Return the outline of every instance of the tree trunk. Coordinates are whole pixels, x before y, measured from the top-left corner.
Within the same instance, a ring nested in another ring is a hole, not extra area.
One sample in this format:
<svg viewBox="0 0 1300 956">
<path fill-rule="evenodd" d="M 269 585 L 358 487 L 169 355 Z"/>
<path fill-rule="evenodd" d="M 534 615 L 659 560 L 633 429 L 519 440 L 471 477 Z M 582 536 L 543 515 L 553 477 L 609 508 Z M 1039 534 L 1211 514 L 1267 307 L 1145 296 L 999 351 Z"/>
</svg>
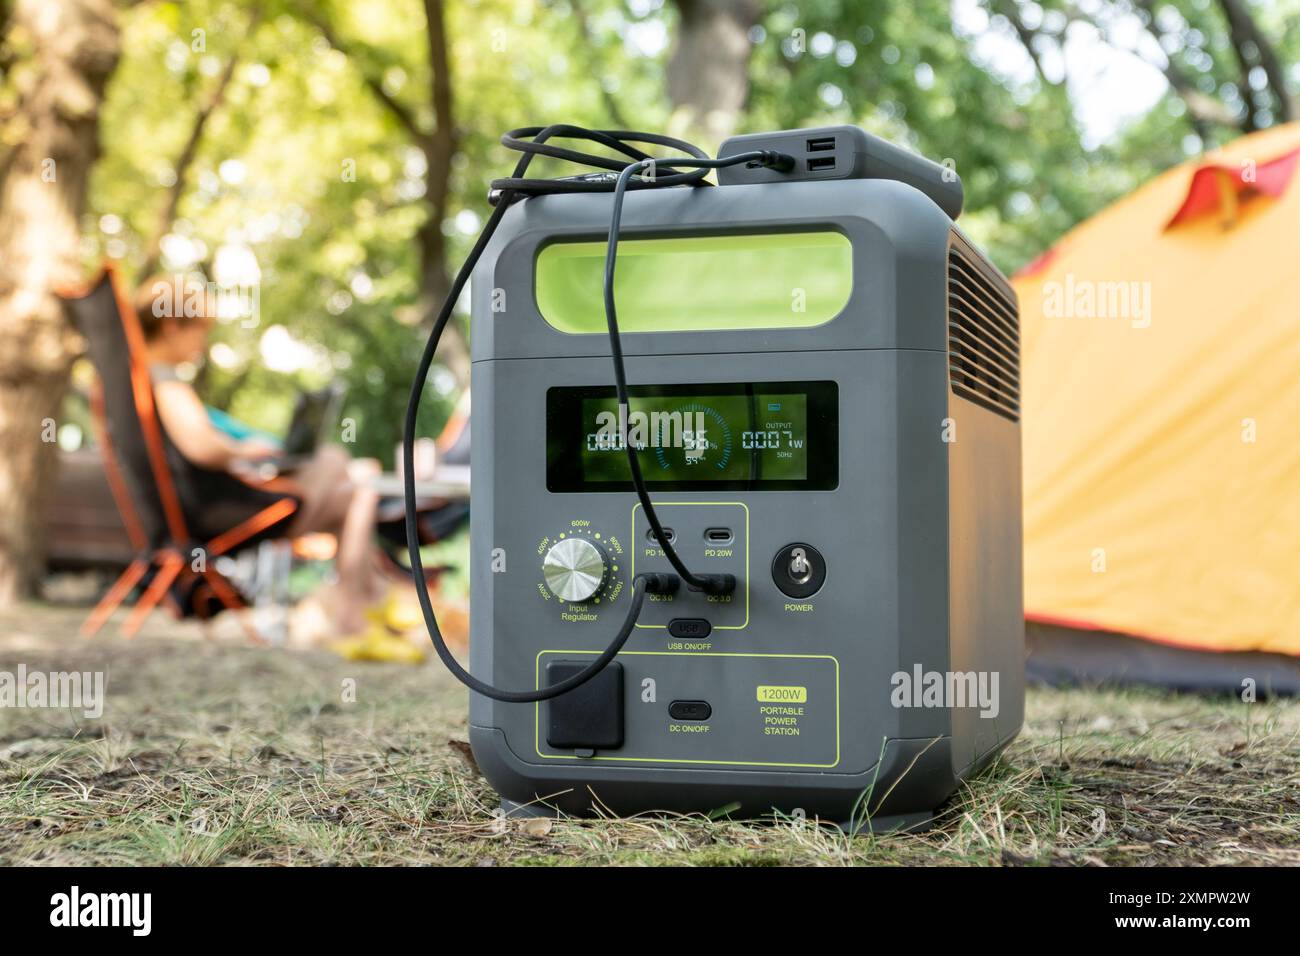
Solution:
<svg viewBox="0 0 1300 956">
<path fill-rule="evenodd" d="M 117 62 L 120 42 L 112 0 L 17 0 L 10 14 L 10 35 L 21 34 L 29 54 L 15 64 L 9 77 L 19 97 L 18 107 L 9 119 L 4 139 L 12 145 L 0 185 L 0 378 L 0 578 L 0 606 L 27 595 L 41 570 L 43 505 L 54 460 L 52 438 L 77 341 L 67 324 L 53 289 L 79 279 L 79 228 L 91 168 L 98 153 L 98 118 L 106 83 Z"/>
<path fill-rule="evenodd" d="M 708 149 L 713 150 L 733 132 L 748 93 L 748 69 L 752 48 L 749 32 L 758 21 L 760 10 L 759 0 L 676 0 L 679 17 L 679 30 L 668 67 L 667 92 L 674 111 L 670 126 L 675 135 L 698 136 L 704 139 Z"/>
<path fill-rule="evenodd" d="M 435 128 L 419 140 L 426 160 L 426 198 L 430 205 L 430 217 L 419 231 L 420 261 L 420 294 L 425 324 L 431 326 L 450 289 L 446 258 L 446 243 L 443 228 L 449 204 L 452 163 L 457 147 L 452 94 L 452 79 L 448 53 L 443 0 L 425 0 L 427 46 L 429 55 Z M 459 322 L 454 319 L 447 324 L 439 345 L 438 358 L 454 376 L 461 390 L 468 389 L 470 381 L 470 352 Z"/>
</svg>

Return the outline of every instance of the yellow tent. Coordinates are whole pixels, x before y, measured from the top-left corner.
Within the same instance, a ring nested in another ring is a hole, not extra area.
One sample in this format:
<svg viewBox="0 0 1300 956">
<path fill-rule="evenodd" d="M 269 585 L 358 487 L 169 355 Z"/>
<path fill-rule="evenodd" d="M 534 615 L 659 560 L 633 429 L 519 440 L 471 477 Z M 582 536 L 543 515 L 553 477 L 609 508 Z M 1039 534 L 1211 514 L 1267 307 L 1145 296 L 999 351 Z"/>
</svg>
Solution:
<svg viewBox="0 0 1300 956">
<path fill-rule="evenodd" d="M 1116 632 L 1197 651 L 1269 653 L 1300 656 L 1300 168 L 1300 122 L 1241 138 L 1223 150 L 1171 170 L 1076 228 L 1014 279 L 1022 310 L 1026 611 L 1029 619 L 1074 629 Z"/>
</svg>

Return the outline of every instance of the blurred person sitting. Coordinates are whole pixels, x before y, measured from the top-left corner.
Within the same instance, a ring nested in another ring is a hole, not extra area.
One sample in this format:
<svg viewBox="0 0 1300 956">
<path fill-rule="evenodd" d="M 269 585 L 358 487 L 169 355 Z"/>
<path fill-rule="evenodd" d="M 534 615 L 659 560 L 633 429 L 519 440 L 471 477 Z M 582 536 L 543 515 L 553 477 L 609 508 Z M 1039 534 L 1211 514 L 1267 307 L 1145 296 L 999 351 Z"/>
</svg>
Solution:
<svg viewBox="0 0 1300 956">
<path fill-rule="evenodd" d="M 263 530 L 257 538 L 288 537 L 324 532 L 336 536 L 337 594 L 332 607 L 336 632 L 349 635 L 366 627 L 366 607 L 386 594 L 386 583 L 376 561 L 372 539 L 379 496 L 371 484 L 381 469 L 374 459 L 353 459 L 340 445 L 321 445 L 310 459 L 294 468 L 291 476 L 259 478 L 260 470 L 282 452 L 279 444 L 263 436 L 236 439 L 220 427 L 179 369 L 196 365 L 205 357 L 209 335 L 215 323 L 215 304 L 206 284 L 198 276 L 159 276 L 142 284 L 134 305 L 144 335 L 156 406 L 183 510 L 194 534 L 204 541 L 231 528 L 282 498 L 293 497 L 299 506 L 285 521 Z"/>
</svg>

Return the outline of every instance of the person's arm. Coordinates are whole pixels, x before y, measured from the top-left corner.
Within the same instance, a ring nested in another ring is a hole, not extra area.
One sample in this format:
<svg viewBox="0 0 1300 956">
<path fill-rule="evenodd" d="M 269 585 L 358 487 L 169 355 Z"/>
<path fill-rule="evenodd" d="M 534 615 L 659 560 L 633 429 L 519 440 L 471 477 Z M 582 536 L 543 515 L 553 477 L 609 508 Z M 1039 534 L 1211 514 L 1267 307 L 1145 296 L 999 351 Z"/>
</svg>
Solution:
<svg viewBox="0 0 1300 956">
<path fill-rule="evenodd" d="M 180 381 L 160 381 L 155 384 L 154 391 L 159 418 L 168 436 L 186 459 L 197 466 L 214 469 L 228 469 L 236 459 L 265 457 L 275 451 L 261 442 L 237 442 L 223 433 L 212 424 L 201 401 L 190 385 Z"/>
</svg>

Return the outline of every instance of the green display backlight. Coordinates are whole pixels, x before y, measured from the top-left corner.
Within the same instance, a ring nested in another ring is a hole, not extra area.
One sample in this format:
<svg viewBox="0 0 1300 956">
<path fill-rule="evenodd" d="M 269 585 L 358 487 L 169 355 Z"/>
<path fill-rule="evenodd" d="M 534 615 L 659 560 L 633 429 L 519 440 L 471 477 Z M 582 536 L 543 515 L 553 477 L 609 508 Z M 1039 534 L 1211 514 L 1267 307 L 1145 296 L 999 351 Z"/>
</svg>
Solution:
<svg viewBox="0 0 1300 956">
<path fill-rule="evenodd" d="M 808 449 L 806 396 L 802 394 L 659 396 L 633 399 L 630 409 L 629 432 L 646 479 L 653 482 L 799 480 L 806 478 Z M 582 473 L 587 482 L 627 481 L 628 465 L 617 422 L 617 401 L 612 398 L 586 398 L 582 403 L 583 430 Z"/>
<path fill-rule="evenodd" d="M 548 389 L 546 406 L 547 488 L 557 493 L 631 490 L 631 478 L 623 427 L 634 449 L 647 487 L 657 490 L 830 490 L 838 484 L 838 400 L 835 382 L 814 382 L 686 383 L 630 386 L 627 422 L 621 422 L 614 386 L 559 386 Z"/>
<path fill-rule="evenodd" d="M 833 319 L 847 304 L 853 284 L 852 251 L 849 239 L 836 231 L 628 240 L 619 241 L 614 291 L 620 328 L 623 333 L 710 330 L 744 330 L 813 327 Z M 546 245 L 536 259 L 536 298 L 539 311 L 549 324 L 566 334 L 606 334 L 607 328 L 603 300 L 604 242 L 571 242 Z"/>
</svg>

